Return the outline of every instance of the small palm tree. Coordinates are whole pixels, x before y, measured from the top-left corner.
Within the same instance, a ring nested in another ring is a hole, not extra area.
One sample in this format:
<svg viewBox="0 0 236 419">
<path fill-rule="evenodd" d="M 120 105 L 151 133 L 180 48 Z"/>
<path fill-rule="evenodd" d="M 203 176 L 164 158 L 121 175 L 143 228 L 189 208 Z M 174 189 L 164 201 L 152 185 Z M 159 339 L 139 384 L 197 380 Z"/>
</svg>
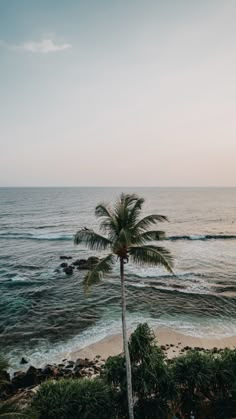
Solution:
<svg viewBox="0 0 236 419">
<path fill-rule="evenodd" d="M 127 391 L 129 414 L 129 418 L 133 419 L 133 406 L 132 387 L 131 366 L 127 336 L 126 317 L 126 301 L 125 288 L 124 265 L 130 260 L 136 264 L 142 265 L 163 266 L 170 272 L 172 272 L 173 261 L 170 252 L 163 247 L 157 246 L 152 243 L 164 237 L 164 231 L 149 229 L 158 222 L 168 221 L 166 217 L 162 215 L 149 215 L 141 219 L 140 218 L 142 207 L 144 203 L 144 199 L 134 194 L 122 194 L 112 208 L 103 203 L 98 205 L 95 210 L 96 217 L 101 218 L 100 229 L 106 236 L 101 235 L 97 233 L 92 229 L 83 228 L 75 234 L 74 241 L 76 245 L 83 243 L 92 250 L 101 251 L 110 250 L 109 254 L 101 259 L 85 277 L 85 282 L 87 286 L 97 281 L 105 274 L 110 273 L 116 261 L 119 261 L 120 267 L 122 311 L 123 344 L 126 362 Z"/>
</svg>

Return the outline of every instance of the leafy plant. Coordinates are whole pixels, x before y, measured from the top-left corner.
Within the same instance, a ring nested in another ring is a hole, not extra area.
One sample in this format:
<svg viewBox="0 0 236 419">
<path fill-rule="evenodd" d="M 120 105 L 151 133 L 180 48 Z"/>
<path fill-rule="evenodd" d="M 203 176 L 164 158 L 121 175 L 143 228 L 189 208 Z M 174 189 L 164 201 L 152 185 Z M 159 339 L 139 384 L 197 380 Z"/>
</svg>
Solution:
<svg viewBox="0 0 236 419">
<path fill-rule="evenodd" d="M 111 419 L 113 416 L 113 400 L 111 390 L 102 380 L 98 379 L 91 380 L 85 379 L 73 380 L 73 378 L 56 382 L 50 382 L 42 384 L 32 402 L 32 408 L 37 414 L 39 419 L 93 419 Z"/>
<path fill-rule="evenodd" d="M 149 229 L 158 222 L 168 221 L 166 217 L 162 215 L 149 215 L 141 219 L 141 211 L 145 200 L 134 194 L 121 194 L 119 199 L 112 208 L 105 204 L 99 204 L 95 210 L 95 216 L 101 219 L 100 228 L 101 232 L 106 234 L 106 236 L 97 233 L 91 229 L 84 228 L 78 231 L 75 235 L 74 241 L 77 245 L 83 243 L 92 250 L 102 251 L 109 250 L 109 254 L 101 259 L 91 271 L 85 276 L 85 284 L 88 286 L 93 283 L 98 281 L 103 275 L 109 273 L 118 259 L 120 266 L 121 290 L 122 312 L 122 322 L 123 340 L 127 381 L 127 394 L 130 419 L 133 419 L 133 398 L 132 385 L 131 366 L 127 335 L 126 320 L 126 300 L 125 285 L 124 266 L 131 260 L 134 264 L 143 265 L 162 266 L 172 273 L 173 260 L 169 251 L 163 247 L 155 245 L 154 243 L 164 237 L 164 231 L 153 230 Z"/>
</svg>

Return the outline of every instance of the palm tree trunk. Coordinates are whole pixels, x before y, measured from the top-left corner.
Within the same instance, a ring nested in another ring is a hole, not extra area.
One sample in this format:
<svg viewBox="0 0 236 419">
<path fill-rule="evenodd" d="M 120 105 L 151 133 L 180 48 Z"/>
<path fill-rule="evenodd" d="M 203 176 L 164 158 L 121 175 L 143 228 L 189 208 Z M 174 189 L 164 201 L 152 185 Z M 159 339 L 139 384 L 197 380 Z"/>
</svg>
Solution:
<svg viewBox="0 0 236 419">
<path fill-rule="evenodd" d="M 127 335 L 126 320 L 126 295 L 125 290 L 124 267 L 124 261 L 122 257 L 120 259 L 120 267 L 121 285 L 122 307 L 122 322 L 123 340 L 123 344 L 125 356 L 126 364 L 127 387 L 128 408 L 129 412 L 129 419 L 134 419 L 133 406 L 132 382 L 131 364 L 129 351 Z"/>
</svg>

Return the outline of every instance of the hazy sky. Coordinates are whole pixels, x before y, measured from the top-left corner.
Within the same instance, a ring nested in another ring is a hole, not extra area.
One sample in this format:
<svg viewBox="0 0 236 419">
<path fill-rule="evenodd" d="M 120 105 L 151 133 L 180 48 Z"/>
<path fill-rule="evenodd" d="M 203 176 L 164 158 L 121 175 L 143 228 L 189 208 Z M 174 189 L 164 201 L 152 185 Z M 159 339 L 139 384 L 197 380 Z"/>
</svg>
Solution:
<svg viewBox="0 0 236 419">
<path fill-rule="evenodd" d="M 78 185 L 177 186 L 236 186 L 236 0 L 14 0 L 0 0 L 0 186 L 74 186 Z"/>
</svg>

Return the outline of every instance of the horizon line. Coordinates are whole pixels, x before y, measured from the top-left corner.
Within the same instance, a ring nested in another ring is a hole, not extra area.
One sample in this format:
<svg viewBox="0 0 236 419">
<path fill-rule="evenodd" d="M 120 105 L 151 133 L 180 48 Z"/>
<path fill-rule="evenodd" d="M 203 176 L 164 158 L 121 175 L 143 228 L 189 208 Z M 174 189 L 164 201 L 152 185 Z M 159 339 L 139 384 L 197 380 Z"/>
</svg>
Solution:
<svg viewBox="0 0 236 419">
<path fill-rule="evenodd" d="M 35 185 L 7 186 L 1 186 L 0 184 L 0 188 L 53 188 L 236 188 L 236 185 L 232 186 L 223 185 L 208 185 L 204 186 L 200 185 L 188 185 L 190 186 L 182 185 L 171 185 L 167 186 L 153 185 L 148 186 L 146 185 L 135 185 L 128 186 L 120 185 L 88 185 L 65 185 L 61 186 L 57 185 L 39 185 L 33 186 Z"/>
</svg>

